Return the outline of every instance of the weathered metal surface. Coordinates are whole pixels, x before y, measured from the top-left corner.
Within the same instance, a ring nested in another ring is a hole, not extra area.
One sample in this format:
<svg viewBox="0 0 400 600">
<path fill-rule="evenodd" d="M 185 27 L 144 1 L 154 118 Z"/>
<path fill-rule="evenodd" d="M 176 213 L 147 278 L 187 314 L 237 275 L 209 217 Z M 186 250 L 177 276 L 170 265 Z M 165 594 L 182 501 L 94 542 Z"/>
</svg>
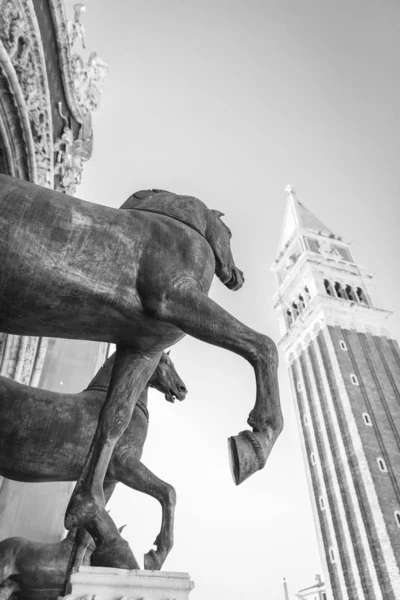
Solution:
<svg viewBox="0 0 400 600">
<path fill-rule="evenodd" d="M 109 389 L 85 467 L 67 510 L 66 523 L 68 527 L 97 523 L 104 510 L 102 484 L 114 447 L 130 420 L 137 398 L 157 365 L 161 351 L 179 340 L 185 333 L 238 354 L 245 358 L 254 368 L 257 387 L 256 402 L 248 420 L 254 431 L 263 434 L 267 454 L 273 446 L 282 428 L 277 377 L 277 350 L 272 340 L 242 324 L 207 296 L 214 272 L 229 289 L 238 290 L 243 283 L 243 273 L 235 266 L 230 246 L 231 233 L 220 218 L 221 213 L 209 209 L 198 199 L 157 190 L 134 193 L 131 210 L 118 210 L 89 203 L 4 176 L 0 176 L 0 263 L 3 269 L 0 279 L 0 330 L 11 333 L 98 340 L 117 343 L 117 352 Z M 109 558 L 111 567 L 126 564 L 115 550 Z"/>
</svg>

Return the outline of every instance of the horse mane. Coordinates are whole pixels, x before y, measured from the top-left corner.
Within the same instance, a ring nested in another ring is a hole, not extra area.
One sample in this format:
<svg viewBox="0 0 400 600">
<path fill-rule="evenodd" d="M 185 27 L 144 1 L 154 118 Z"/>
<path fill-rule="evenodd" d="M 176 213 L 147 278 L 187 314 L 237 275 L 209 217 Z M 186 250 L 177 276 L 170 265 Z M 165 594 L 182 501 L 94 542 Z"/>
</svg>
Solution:
<svg viewBox="0 0 400 600">
<path fill-rule="evenodd" d="M 178 195 L 165 190 L 144 190 L 133 193 L 121 206 L 120 209 L 137 210 L 159 214 L 170 217 L 190 227 L 199 233 L 211 244 L 207 234 L 210 222 L 210 209 L 200 200 L 194 197 Z"/>
</svg>

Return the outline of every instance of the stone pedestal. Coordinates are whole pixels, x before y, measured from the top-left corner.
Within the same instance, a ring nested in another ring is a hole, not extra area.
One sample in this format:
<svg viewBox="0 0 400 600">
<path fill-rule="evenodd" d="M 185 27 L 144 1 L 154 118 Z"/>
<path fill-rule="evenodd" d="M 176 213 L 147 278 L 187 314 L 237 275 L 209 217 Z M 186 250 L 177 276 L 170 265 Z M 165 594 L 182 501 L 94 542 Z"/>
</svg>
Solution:
<svg viewBox="0 0 400 600">
<path fill-rule="evenodd" d="M 132 570 L 98 567 L 81 567 L 71 575 L 72 592 L 63 600 L 188 600 L 189 594 L 194 586 L 188 573 L 175 572 Z"/>
</svg>

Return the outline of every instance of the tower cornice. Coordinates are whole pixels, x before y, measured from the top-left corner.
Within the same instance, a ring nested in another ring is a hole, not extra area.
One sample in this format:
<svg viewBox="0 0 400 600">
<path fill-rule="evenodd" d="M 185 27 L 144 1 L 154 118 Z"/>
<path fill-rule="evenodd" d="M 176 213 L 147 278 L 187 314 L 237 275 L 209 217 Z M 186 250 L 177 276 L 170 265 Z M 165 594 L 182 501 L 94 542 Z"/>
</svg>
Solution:
<svg viewBox="0 0 400 600">
<path fill-rule="evenodd" d="M 354 330 L 361 332 L 366 332 L 376 335 L 391 337 L 385 324 L 393 312 L 339 298 L 317 294 L 312 300 L 281 339 L 278 344 L 279 348 L 283 351 L 290 364 L 290 353 L 297 355 L 310 343 L 311 339 L 315 338 L 320 330 L 329 325 L 334 326 L 339 326 L 343 329 Z"/>
<path fill-rule="evenodd" d="M 290 287 L 296 287 L 297 282 L 304 281 L 309 273 L 311 276 L 311 268 L 315 267 L 328 276 L 334 276 L 340 279 L 347 276 L 360 276 L 367 279 L 372 279 L 375 273 L 364 266 L 351 262 L 346 261 L 338 257 L 332 256 L 328 257 L 320 255 L 310 251 L 304 251 L 292 269 L 282 282 L 277 293 L 273 296 L 274 306 L 287 294 Z"/>
</svg>

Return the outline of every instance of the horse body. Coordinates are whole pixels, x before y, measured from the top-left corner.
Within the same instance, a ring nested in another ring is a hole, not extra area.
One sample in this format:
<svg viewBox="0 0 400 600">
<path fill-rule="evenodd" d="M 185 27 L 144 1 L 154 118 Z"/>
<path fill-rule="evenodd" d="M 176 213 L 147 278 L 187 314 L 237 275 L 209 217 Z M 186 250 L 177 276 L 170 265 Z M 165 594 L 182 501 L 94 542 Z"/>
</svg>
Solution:
<svg viewBox="0 0 400 600">
<path fill-rule="evenodd" d="M 0 411 L 1 415 L 0 434 L 0 475 L 14 480 L 33 482 L 77 481 L 82 472 L 83 466 L 96 430 L 99 414 L 106 397 L 107 390 L 85 390 L 76 394 L 60 394 L 41 389 L 23 385 L 4 377 L 0 377 Z M 110 465 L 119 458 L 120 451 L 128 448 L 133 457 L 140 459 L 147 432 L 148 419 L 145 411 L 141 407 L 147 406 L 147 387 L 141 394 L 128 426 L 116 445 Z"/>
<path fill-rule="evenodd" d="M 179 329 L 151 317 L 144 309 L 147 274 L 158 270 L 157 287 L 167 289 L 172 280 L 178 281 L 184 271 L 185 278 L 194 280 L 205 292 L 209 291 L 215 268 L 213 254 L 209 245 L 201 235 L 190 230 L 190 236 L 183 223 L 164 216 L 145 212 L 113 209 L 70 197 L 66 203 L 64 194 L 36 187 L 34 195 L 26 192 L 32 188 L 25 182 L 19 182 L 19 196 L 10 203 L 5 192 L 0 215 L 0 262 L 2 266 L 0 281 L 0 331 L 13 334 L 71 338 L 120 343 L 145 350 L 151 345 L 152 350 L 163 350 L 184 335 Z M 168 271 L 161 271 L 158 265 L 167 261 Z M 199 270 L 198 265 L 204 263 L 205 268 Z M 10 186 L 10 195 L 15 187 Z"/>
<path fill-rule="evenodd" d="M 22 384 L 0 375 L 0 475 L 13 480 L 28 482 L 76 481 L 81 474 L 87 454 L 95 433 L 100 412 L 105 400 L 116 353 L 110 356 L 85 390 L 77 394 L 58 393 Z M 132 459 L 140 460 L 148 429 L 148 387 L 155 387 L 165 394 L 167 399 L 171 401 L 175 397 L 184 400 L 186 393 L 186 388 L 167 355 L 163 354 L 159 365 L 142 392 L 133 412 L 128 426 L 116 444 L 110 464 L 111 472 L 122 471 L 124 462 L 127 452 Z M 161 375 L 161 369 L 165 364 L 166 372 Z M 112 479 L 111 475 L 107 475 L 107 480 Z"/>
<path fill-rule="evenodd" d="M 106 391 L 101 392 L 88 390 L 77 394 L 60 394 L 37 388 L 22 385 L 17 382 L 0 376 L 0 411 L 1 415 L 0 436 L 0 475 L 14 480 L 35 482 L 58 481 L 76 481 L 79 477 L 92 439 L 94 435 L 101 407 L 106 397 Z"/>
</svg>

